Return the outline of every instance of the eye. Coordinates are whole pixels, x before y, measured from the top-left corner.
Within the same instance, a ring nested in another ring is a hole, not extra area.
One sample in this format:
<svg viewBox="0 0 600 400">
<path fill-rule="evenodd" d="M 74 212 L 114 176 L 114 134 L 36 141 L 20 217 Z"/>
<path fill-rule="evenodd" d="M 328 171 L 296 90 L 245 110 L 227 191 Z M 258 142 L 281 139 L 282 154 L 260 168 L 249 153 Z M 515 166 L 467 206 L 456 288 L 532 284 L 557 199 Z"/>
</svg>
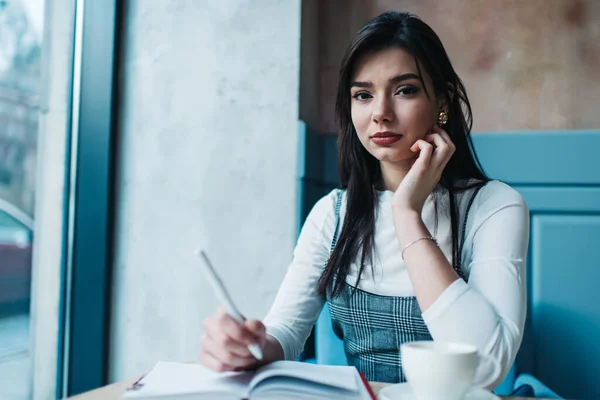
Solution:
<svg viewBox="0 0 600 400">
<path fill-rule="evenodd" d="M 404 86 L 400 88 L 399 88 L 396 93 L 398 95 L 404 95 L 406 96 L 415 94 L 420 90 L 416 87 L 412 86 Z"/>
<path fill-rule="evenodd" d="M 357 100 L 362 101 L 366 100 L 372 97 L 368 92 L 366 92 L 362 91 L 364 92 L 359 92 L 355 93 L 352 97 Z"/>
</svg>

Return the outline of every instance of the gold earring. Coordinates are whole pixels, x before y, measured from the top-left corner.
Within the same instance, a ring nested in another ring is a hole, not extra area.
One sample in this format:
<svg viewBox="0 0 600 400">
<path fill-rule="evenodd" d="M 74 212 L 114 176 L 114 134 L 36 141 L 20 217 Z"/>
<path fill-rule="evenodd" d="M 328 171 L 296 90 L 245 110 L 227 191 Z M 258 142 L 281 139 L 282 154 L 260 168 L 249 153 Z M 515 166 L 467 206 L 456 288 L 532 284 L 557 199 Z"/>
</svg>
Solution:
<svg viewBox="0 0 600 400">
<path fill-rule="evenodd" d="M 440 111 L 439 116 L 438 114 L 437 124 L 441 127 L 445 125 L 448 121 L 448 113 L 445 111 Z"/>
</svg>

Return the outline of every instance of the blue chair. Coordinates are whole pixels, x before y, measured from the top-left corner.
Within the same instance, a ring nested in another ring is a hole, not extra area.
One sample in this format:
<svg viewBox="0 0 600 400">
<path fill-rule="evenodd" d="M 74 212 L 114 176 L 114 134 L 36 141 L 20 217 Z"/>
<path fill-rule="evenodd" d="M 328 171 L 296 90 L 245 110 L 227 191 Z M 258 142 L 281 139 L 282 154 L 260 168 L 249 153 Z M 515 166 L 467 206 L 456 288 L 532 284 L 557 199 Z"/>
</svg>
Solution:
<svg viewBox="0 0 600 400">
<path fill-rule="evenodd" d="M 343 341 L 338 338 L 333 331 L 330 312 L 327 304 L 325 304 L 315 326 L 315 358 L 317 364 L 334 365 L 347 365 L 347 360 L 344 349 Z"/>
<path fill-rule="evenodd" d="M 514 383 L 514 391 L 510 395 L 512 396 L 557 399 L 563 399 L 561 397 L 532 375 L 528 374 L 521 374 Z"/>
</svg>

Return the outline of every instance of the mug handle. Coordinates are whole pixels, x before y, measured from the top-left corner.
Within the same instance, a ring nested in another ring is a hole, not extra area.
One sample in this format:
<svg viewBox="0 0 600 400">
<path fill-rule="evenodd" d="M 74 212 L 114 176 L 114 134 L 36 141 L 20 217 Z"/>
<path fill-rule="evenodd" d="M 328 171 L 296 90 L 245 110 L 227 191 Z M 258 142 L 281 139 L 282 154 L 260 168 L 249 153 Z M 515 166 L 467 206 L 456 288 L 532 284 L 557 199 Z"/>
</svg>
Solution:
<svg viewBox="0 0 600 400">
<path fill-rule="evenodd" d="M 490 385 L 500 376 L 501 370 L 499 362 L 490 356 L 482 354 L 477 355 L 486 362 L 492 363 L 493 369 L 493 373 L 486 379 L 480 383 L 479 382 L 473 383 L 473 386 L 481 387 L 482 388 L 486 388 Z M 479 365 L 483 365 L 480 362 Z"/>
</svg>

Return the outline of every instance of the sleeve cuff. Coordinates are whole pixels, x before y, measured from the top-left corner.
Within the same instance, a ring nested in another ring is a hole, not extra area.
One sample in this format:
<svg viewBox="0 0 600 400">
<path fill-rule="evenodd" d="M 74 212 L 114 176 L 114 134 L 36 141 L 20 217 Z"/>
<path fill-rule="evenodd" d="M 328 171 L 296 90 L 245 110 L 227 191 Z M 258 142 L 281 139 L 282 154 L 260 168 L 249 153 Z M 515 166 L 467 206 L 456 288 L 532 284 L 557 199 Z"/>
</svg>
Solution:
<svg viewBox="0 0 600 400">
<path fill-rule="evenodd" d="M 470 288 L 463 279 L 457 279 L 445 289 L 433 304 L 422 313 L 422 318 L 427 325 L 434 321 L 463 294 Z"/>
<path fill-rule="evenodd" d="M 290 342 L 288 336 L 283 329 L 273 326 L 266 325 L 266 333 L 274 338 L 278 341 L 281 346 L 283 350 L 285 360 L 295 360 L 298 355 L 293 354 L 294 352 L 289 345 Z"/>
</svg>

